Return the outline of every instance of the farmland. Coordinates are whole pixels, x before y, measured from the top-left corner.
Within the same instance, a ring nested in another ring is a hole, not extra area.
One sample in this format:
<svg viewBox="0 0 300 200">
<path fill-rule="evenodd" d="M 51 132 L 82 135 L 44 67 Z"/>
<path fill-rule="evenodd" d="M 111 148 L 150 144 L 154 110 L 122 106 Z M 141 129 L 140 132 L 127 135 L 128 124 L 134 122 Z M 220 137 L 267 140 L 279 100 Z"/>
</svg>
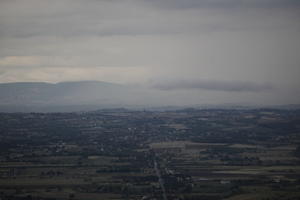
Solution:
<svg viewBox="0 0 300 200">
<path fill-rule="evenodd" d="M 222 199 L 230 200 L 249 199 L 300 199 L 300 110 L 255 109 L 249 110 L 235 109 L 188 109 L 173 111 L 135 111 L 122 109 L 75 113 L 0 113 L 0 200 L 21 200 L 25 199 L 58 200 L 82 199 L 86 200 L 109 199 L 180 199 L 184 200 L 205 199 L 215 200 Z"/>
</svg>

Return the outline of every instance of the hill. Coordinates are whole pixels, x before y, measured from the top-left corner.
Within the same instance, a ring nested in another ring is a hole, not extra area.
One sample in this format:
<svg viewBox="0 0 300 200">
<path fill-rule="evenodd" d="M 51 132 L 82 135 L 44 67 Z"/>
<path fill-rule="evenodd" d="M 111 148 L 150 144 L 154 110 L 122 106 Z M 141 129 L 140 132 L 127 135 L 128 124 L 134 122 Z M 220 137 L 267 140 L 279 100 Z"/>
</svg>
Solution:
<svg viewBox="0 0 300 200">
<path fill-rule="evenodd" d="M 29 82 L 7 83 L 0 84 L 0 111 L 4 112 L 19 111 L 70 111 L 87 110 L 101 108 L 117 107 L 127 105 L 133 103 L 138 95 L 143 91 L 127 86 L 112 83 L 97 81 L 79 81 L 77 82 L 61 82 L 56 84 L 40 82 Z"/>
</svg>

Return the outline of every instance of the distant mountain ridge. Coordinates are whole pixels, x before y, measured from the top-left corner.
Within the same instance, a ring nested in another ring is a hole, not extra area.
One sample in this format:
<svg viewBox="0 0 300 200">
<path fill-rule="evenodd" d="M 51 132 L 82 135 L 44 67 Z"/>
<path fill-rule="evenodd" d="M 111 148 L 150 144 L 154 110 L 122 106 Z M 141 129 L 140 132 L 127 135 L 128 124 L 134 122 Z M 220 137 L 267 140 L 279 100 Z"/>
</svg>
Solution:
<svg viewBox="0 0 300 200">
<path fill-rule="evenodd" d="M 265 108 L 288 109 L 300 109 L 300 105 L 296 104 L 292 105 L 262 106 L 251 105 L 237 103 L 209 104 L 200 101 L 190 102 L 186 101 L 191 97 L 182 93 L 152 90 L 148 88 L 140 86 L 131 86 L 99 81 L 74 81 L 72 82 L 46 83 L 44 82 L 26 82 L 4 83 L 0 83 L 0 112 L 62 112 L 89 111 L 101 109 L 129 108 L 134 109 L 143 109 L 145 108 L 155 110 L 175 110 L 189 107 L 205 109 L 217 109 L 221 108 L 230 109 L 248 109 L 265 107 Z"/>
<path fill-rule="evenodd" d="M 0 84 L 0 107 L 23 107 L 57 106 L 94 105 L 108 106 L 111 105 L 123 105 L 131 102 L 132 96 L 137 90 L 128 86 L 118 84 L 99 81 L 79 81 L 75 82 L 62 82 L 56 83 L 34 82 L 27 82 L 5 83 Z"/>
</svg>

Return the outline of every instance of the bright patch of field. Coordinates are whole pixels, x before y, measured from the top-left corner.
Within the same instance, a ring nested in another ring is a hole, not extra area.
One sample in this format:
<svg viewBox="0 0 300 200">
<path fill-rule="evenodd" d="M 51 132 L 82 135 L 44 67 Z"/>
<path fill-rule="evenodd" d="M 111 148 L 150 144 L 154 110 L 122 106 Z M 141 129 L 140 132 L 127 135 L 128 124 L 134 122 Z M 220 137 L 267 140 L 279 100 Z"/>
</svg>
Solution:
<svg viewBox="0 0 300 200">
<path fill-rule="evenodd" d="M 154 143 L 150 144 L 150 148 L 154 149 L 167 148 L 184 148 L 187 142 L 185 141 L 173 141 L 169 142 L 164 142 Z"/>
<path fill-rule="evenodd" d="M 177 130 L 185 130 L 187 127 L 183 124 L 168 124 L 165 126 L 176 129 Z"/>
<path fill-rule="evenodd" d="M 255 149 L 263 149 L 264 147 L 260 145 L 256 145 L 242 144 L 232 144 L 234 145 L 230 145 L 229 147 L 234 148 L 240 148 Z"/>
<path fill-rule="evenodd" d="M 152 143 L 150 144 L 150 148 L 154 149 L 163 148 L 183 148 L 181 149 L 188 148 L 201 148 L 199 149 L 204 148 L 210 146 L 221 146 L 226 144 L 222 143 L 198 143 L 186 141 L 171 141 L 169 142 L 162 142 Z"/>
</svg>

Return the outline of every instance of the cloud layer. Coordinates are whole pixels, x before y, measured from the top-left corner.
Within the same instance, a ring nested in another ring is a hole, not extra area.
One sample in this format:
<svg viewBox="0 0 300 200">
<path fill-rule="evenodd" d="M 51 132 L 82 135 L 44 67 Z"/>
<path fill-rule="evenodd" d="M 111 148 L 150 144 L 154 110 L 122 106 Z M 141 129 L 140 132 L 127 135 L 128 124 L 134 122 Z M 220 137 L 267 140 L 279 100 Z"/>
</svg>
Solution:
<svg viewBox="0 0 300 200">
<path fill-rule="evenodd" d="M 289 103 L 299 102 L 300 98 L 296 89 L 300 84 L 299 76 L 300 50 L 300 4 L 298 0 L 146 0 L 5 0 L 1 0 L 0 8 L 0 82 L 31 81 L 39 81 L 54 82 L 76 80 L 96 80 L 114 82 L 126 84 L 145 84 L 150 80 L 155 80 L 157 89 L 169 94 L 179 90 L 188 91 L 198 89 L 211 91 L 204 101 L 217 97 L 222 101 L 243 101 L 242 97 L 234 96 L 246 92 L 252 91 L 252 96 L 243 97 L 247 100 L 251 99 L 257 103 L 280 99 L 280 102 Z M 219 92 L 229 92 L 231 96 L 229 100 L 223 96 L 218 96 Z M 203 93 L 198 96 L 190 96 L 196 101 Z M 269 89 L 274 85 L 276 90 Z M 157 80 L 173 80 L 171 82 Z M 271 84 L 258 84 L 267 82 Z"/>
<path fill-rule="evenodd" d="M 272 86 L 269 84 L 259 84 L 251 82 L 233 81 L 216 81 L 194 80 L 184 80 L 178 81 L 180 80 L 176 80 L 174 81 L 162 82 L 153 84 L 153 87 L 158 89 L 165 90 L 183 90 L 198 89 L 209 90 L 220 91 L 241 92 L 265 92 L 272 89 Z"/>
</svg>

